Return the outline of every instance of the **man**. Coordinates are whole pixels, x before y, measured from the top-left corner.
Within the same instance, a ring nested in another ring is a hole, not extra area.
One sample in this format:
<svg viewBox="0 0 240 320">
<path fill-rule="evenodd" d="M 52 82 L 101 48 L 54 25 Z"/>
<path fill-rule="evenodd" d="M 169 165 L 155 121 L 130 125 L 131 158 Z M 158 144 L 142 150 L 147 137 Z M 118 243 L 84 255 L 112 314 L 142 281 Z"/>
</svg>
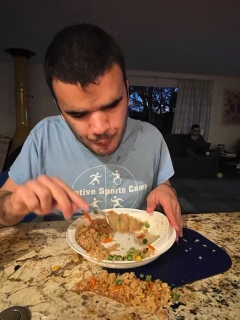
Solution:
<svg viewBox="0 0 240 320">
<path fill-rule="evenodd" d="M 200 126 L 197 124 L 193 124 L 191 128 L 191 132 L 189 135 L 188 143 L 187 148 L 187 152 L 186 150 L 187 156 L 196 158 L 197 156 L 206 155 L 207 148 L 208 146 L 206 142 L 200 133 Z"/>
<path fill-rule="evenodd" d="M 45 215 L 56 209 L 61 211 L 67 219 L 80 209 L 88 211 L 90 206 L 95 208 L 132 207 L 147 210 L 150 214 L 157 206 L 161 205 L 178 235 L 182 235 L 180 208 L 174 190 L 168 180 L 174 173 L 167 147 L 159 131 L 149 124 L 128 118 L 128 84 L 126 80 L 124 57 L 120 48 L 110 36 L 98 27 L 86 24 L 80 24 L 63 29 L 55 36 L 46 53 L 44 66 L 46 81 L 61 112 L 61 116 L 50 117 L 43 120 L 33 129 L 25 143 L 19 156 L 11 168 L 9 174 L 9 178 L 0 191 L 0 224 L 10 225 L 20 222 L 25 215 L 33 211 L 39 215 Z"/>
</svg>

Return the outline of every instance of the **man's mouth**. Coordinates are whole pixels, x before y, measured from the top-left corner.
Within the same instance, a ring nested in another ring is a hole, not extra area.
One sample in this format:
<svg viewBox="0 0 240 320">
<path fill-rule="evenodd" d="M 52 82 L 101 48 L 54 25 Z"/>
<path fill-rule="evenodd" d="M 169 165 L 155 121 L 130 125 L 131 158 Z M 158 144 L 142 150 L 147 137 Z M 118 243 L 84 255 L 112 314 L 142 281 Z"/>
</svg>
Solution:
<svg viewBox="0 0 240 320">
<path fill-rule="evenodd" d="M 100 147 L 105 147 L 109 145 L 111 143 L 112 139 L 113 138 L 108 138 L 110 139 L 106 139 L 97 141 L 92 141 L 94 144 Z"/>
</svg>

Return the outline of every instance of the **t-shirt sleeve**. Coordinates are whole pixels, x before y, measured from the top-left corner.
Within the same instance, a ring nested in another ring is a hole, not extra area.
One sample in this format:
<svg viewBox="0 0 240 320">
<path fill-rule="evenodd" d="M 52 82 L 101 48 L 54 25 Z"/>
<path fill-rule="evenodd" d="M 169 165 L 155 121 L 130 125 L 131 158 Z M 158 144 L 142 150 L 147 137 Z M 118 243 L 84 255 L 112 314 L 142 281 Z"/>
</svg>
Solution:
<svg viewBox="0 0 240 320">
<path fill-rule="evenodd" d="M 174 171 L 171 158 L 170 155 L 167 145 L 165 141 L 162 136 L 162 140 L 160 146 L 159 154 L 159 158 L 157 172 L 156 186 L 165 182 L 169 179 L 174 175 Z"/>
<path fill-rule="evenodd" d="M 9 176 L 16 184 L 20 185 L 25 183 L 29 180 L 36 178 L 40 173 L 39 166 L 39 157 L 36 138 L 34 133 L 32 132 L 31 132 L 24 144 L 21 151 L 19 155 L 11 167 L 9 172 Z"/>
</svg>

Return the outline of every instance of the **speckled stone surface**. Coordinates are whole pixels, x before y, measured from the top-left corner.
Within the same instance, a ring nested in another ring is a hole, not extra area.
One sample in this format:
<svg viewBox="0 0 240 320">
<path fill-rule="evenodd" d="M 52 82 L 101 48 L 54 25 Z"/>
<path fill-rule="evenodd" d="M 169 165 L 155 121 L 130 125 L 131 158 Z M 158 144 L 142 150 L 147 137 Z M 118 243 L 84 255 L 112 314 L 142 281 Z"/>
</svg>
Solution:
<svg viewBox="0 0 240 320">
<path fill-rule="evenodd" d="M 137 308 L 130 308 L 104 297 L 91 293 L 85 293 L 78 295 L 70 290 L 75 283 L 81 279 L 104 272 L 101 268 L 91 264 L 74 253 L 67 243 L 65 235 L 70 222 L 60 221 L 56 222 L 48 222 L 21 224 L 19 226 L 0 229 L 0 311 L 8 307 L 16 305 L 29 307 L 32 313 L 32 320 L 64 320 L 87 319 L 120 320 L 132 313 L 140 315 L 141 319 L 156 320 L 157 316 L 143 311 Z M 240 227 L 240 213 L 223 213 L 219 214 L 188 215 L 183 216 L 183 226 L 196 230 L 227 251 L 233 260 L 232 268 L 225 273 L 187 285 L 179 289 L 181 296 L 180 301 L 171 306 L 168 315 L 168 319 L 200 319 L 240 319 L 240 255 L 239 251 Z"/>
</svg>

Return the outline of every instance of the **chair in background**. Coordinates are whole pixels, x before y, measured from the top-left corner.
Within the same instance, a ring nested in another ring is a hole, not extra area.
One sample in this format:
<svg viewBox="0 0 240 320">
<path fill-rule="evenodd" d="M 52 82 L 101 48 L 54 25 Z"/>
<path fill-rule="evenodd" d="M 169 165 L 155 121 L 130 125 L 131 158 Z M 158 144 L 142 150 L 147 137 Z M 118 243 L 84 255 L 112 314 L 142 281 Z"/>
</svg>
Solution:
<svg viewBox="0 0 240 320">
<path fill-rule="evenodd" d="M 216 178 L 219 171 L 220 152 L 218 149 L 210 150 L 208 155 L 199 156 L 196 158 L 187 157 L 186 152 L 188 147 L 189 135 L 187 134 L 165 134 L 164 138 L 167 144 L 171 157 L 173 165 L 175 172 L 174 178 Z"/>
</svg>

